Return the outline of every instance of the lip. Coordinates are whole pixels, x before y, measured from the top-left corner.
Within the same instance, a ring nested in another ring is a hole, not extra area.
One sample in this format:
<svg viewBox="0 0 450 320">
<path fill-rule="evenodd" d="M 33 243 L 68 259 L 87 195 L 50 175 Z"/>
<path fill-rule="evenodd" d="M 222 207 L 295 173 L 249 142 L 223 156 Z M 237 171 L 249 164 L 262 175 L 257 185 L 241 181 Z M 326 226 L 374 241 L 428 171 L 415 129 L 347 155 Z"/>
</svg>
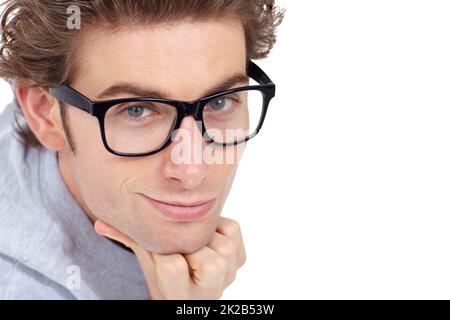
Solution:
<svg viewBox="0 0 450 320">
<path fill-rule="evenodd" d="M 154 199 L 147 196 L 143 195 L 146 200 L 160 213 L 166 217 L 179 221 L 192 221 L 197 220 L 207 215 L 210 211 L 214 205 L 216 198 L 210 200 L 194 202 L 192 203 L 170 202 L 165 202 Z"/>
</svg>

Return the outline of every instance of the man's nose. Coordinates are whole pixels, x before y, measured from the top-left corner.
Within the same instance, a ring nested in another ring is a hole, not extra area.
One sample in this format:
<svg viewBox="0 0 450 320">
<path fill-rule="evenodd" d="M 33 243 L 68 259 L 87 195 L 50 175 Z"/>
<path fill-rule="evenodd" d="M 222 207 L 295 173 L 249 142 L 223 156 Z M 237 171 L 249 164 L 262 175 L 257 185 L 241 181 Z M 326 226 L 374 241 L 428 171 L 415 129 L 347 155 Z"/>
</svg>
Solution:
<svg viewBox="0 0 450 320">
<path fill-rule="evenodd" d="M 178 181 L 182 188 L 190 190 L 198 187 L 203 182 L 207 175 L 209 169 L 208 165 L 204 163 L 203 154 L 205 143 L 200 130 L 199 125 L 192 115 L 184 118 L 178 131 L 172 135 L 172 142 L 168 149 L 168 155 L 169 159 L 167 159 L 163 170 L 166 177 L 173 180 Z"/>
</svg>

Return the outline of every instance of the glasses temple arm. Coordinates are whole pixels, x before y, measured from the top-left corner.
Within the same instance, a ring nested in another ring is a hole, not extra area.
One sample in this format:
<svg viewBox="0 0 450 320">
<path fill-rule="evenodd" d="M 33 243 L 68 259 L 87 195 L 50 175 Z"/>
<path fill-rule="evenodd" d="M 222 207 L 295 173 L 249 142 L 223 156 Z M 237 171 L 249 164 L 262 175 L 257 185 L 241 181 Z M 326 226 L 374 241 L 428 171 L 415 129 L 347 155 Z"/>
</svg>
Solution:
<svg viewBox="0 0 450 320">
<path fill-rule="evenodd" d="M 86 97 L 80 93 L 64 84 L 59 86 L 49 88 L 49 93 L 60 101 L 65 102 L 73 106 L 92 114 L 92 102 Z"/>
<path fill-rule="evenodd" d="M 271 80 L 263 70 L 257 65 L 252 61 L 249 61 L 248 64 L 247 68 L 248 76 L 252 78 L 258 82 L 258 83 L 265 84 L 274 84 Z"/>
</svg>

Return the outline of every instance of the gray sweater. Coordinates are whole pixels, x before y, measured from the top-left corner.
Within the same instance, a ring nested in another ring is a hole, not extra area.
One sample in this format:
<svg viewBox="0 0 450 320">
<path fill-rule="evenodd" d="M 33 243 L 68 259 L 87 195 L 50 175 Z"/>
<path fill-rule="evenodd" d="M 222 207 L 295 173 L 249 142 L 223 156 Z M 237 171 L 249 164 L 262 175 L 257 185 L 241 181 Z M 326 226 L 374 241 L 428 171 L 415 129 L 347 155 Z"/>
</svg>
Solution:
<svg viewBox="0 0 450 320">
<path fill-rule="evenodd" d="M 57 153 L 43 148 L 34 148 L 26 149 L 13 136 L 13 114 L 18 107 L 12 102 L 0 115 L 0 299 L 148 299 L 149 295 L 142 272 L 134 255 L 111 241 L 96 234 L 90 221 L 69 192 L 61 177 L 57 162 Z"/>
</svg>

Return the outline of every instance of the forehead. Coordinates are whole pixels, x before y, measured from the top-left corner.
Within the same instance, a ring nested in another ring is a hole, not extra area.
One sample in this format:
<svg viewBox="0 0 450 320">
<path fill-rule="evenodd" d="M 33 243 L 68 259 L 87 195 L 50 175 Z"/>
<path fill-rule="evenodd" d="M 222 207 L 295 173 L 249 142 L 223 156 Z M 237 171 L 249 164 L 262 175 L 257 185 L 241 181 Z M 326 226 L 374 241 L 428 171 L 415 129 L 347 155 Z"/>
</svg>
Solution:
<svg viewBox="0 0 450 320">
<path fill-rule="evenodd" d="M 87 95 L 93 97 L 104 89 L 118 82 L 129 82 L 160 91 L 168 92 L 175 99 L 195 99 L 198 93 L 205 90 L 215 83 L 237 72 L 245 72 L 246 52 L 244 31 L 240 20 L 223 20 L 196 22 L 181 22 L 140 27 L 124 28 L 114 32 L 99 28 L 90 30 L 83 37 L 80 48 L 76 53 L 77 74 L 73 85 Z"/>
</svg>

